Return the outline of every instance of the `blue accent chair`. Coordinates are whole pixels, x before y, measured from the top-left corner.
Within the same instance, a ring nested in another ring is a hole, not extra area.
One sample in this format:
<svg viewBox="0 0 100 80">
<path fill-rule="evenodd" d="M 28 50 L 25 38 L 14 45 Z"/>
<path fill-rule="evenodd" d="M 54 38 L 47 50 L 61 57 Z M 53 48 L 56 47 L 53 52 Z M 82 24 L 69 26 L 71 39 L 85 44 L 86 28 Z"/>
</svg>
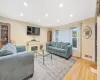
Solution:
<svg viewBox="0 0 100 80">
<path fill-rule="evenodd" d="M 22 80 L 31 76 L 31 78 L 34 72 L 34 56 L 33 52 L 27 52 L 25 46 L 16 46 L 17 51 L 18 52 L 10 55 L 2 56 L 0 56 L 0 80 Z"/>
</svg>

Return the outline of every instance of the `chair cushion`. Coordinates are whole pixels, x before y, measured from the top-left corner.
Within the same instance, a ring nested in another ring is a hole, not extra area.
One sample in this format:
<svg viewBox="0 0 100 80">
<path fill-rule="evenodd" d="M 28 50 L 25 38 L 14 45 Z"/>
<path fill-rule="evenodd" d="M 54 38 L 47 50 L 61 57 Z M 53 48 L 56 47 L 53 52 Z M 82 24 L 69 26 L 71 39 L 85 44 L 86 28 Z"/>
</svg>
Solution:
<svg viewBox="0 0 100 80">
<path fill-rule="evenodd" d="M 3 56 L 5 56 L 13 54 L 13 52 L 9 50 L 0 50 L 0 57 Z"/>
<path fill-rule="evenodd" d="M 0 49 L 3 50 L 8 50 L 14 53 L 18 53 L 17 52 L 15 45 L 14 45 L 10 43 L 7 44 Z"/>
</svg>

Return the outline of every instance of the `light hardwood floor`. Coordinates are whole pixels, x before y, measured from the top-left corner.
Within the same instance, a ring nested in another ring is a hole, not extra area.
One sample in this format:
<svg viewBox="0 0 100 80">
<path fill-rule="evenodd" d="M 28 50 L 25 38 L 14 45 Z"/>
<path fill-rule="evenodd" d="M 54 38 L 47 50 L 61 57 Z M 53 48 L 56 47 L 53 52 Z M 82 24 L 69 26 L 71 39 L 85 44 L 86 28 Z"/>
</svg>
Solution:
<svg viewBox="0 0 100 80">
<path fill-rule="evenodd" d="M 91 72 L 91 66 L 89 65 L 91 65 L 95 68 L 96 68 L 96 64 L 92 62 L 82 59 L 77 59 L 77 61 L 69 71 L 65 76 L 63 79 L 64 80 L 97 80 L 97 75 L 95 73 Z"/>
</svg>

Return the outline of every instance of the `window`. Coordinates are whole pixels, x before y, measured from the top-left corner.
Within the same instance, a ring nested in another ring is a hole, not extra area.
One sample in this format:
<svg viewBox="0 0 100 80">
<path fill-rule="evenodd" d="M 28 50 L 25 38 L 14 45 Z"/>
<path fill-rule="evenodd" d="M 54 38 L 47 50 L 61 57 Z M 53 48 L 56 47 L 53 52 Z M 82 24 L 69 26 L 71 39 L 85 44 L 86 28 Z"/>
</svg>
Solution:
<svg viewBox="0 0 100 80">
<path fill-rule="evenodd" d="M 55 33 L 55 41 L 58 42 L 59 36 L 59 30 L 56 30 Z"/>
<path fill-rule="evenodd" d="M 77 31 L 78 31 L 77 28 L 72 28 L 72 46 L 73 48 L 77 48 L 78 47 L 77 44 L 77 38 L 78 40 Z"/>
</svg>

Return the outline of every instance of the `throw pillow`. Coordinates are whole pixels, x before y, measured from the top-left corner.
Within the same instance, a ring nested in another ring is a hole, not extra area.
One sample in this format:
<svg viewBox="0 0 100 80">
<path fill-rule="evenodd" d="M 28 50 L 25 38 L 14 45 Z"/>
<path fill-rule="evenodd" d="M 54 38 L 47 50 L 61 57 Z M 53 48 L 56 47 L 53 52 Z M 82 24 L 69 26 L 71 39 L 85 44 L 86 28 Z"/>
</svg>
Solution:
<svg viewBox="0 0 100 80">
<path fill-rule="evenodd" d="M 0 50 L 0 56 L 5 56 L 13 54 L 13 52 L 9 50 Z"/>
<path fill-rule="evenodd" d="M 17 52 L 15 45 L 14 45 L 10 43 L 7 44 L 0 49 L 3 50 L 8 50 L 14 53 L 18 53 Z"/>
</svg>

